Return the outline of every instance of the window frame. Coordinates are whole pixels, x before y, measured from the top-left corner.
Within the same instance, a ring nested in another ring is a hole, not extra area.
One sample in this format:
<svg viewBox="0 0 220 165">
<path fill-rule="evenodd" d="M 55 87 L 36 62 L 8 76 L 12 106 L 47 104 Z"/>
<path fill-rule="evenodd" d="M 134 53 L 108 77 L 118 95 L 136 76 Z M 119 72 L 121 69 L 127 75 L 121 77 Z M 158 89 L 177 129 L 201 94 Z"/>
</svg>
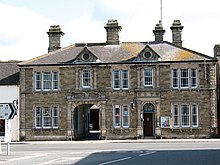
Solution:
<svg viewBox="0 0 220 165">
<path fill-rule="evenodd" d="M 113 123 L 114 127 L 115 128 L 121 128 L 121 113 L 120 106 L 118 105 L 116 105 L 115 104 L 113 113 L 114 117 L 114 125 Z M 119 122 L 116 123 L 117 119 L 115 118 L 118 118 Z M 119 113 L 116 113 L 116 111 L 117 109 Z"/>
<path fill-rule="evenodd" d="M 154 77 L 153 76 L 154 72 L 153 74 L 153 69 L 151 68 L 145 68 L 143 71 L 143 78 L 144 86 L 147 87 L 152 87 L 153 85 L 153 79 Z M 146 71 L 150 71 L 150 75 L 146 75 L 146 73 L 145 75 Z M 148 81 L 149 80 L 151 81 Z"/>
<path fill-rule="evenodd" d="M 92 74 L 90 69 L 83 69 L 82 72 L 81 76 L 82 80 L 82 88 L 91 88 L 92 76 L 91 78 Z M 88 74 L 88 77 L 85 77 L 86 74 Z"/>
<path fill-rule="evenodd" d="M 34 109 L 34 128 L 37 129 L 58 129 L 59 127 L 59 117 L 60 119 L 59 112 L 59 106 L 57 105 L 53 105 L 55 106 L 35 106 Z M 49 115 L 45 115 L 46 111 L 48 111 Z M 56 110 L 56 115 L 55 113 Z"/>
<path fill-rule="evenodd" d="M 128 90 L 129 88 L 129 70 L 113 70 L 112 73 L 112 86 L 113 90 Z"/>
<path fill-rule="evenodd" d="M 172 68 L 171 75 L 172 75 L 171 79 L 172 83 L 172 88 L 175 89 L 187 89 L 191 88 L 194 89 L 198 88 L 198 69 L 196 68 Z M 186 75 L 185 76 L 183 71 L 185 71 Z M 194 74 L 196 75 L 193 75 Z M 177 83 L 179 84 L 176 84 Z"/>
<path fill-rule="evenodd" d="M 129 128 L 130 123 L 129 120 L 130 122 L 130 117 L 129 106 L 127 105 L 122 105 L 122 113 L 121 111 L 122 117 L 122 127 L 125 128 Z M 127 118 L 127 123 L 126 124 L 128 125 L 125 125 L 125 118 Z M 123 113 L 126 111 L 127 111 L 127 114 Z"/>
<path fill-rule="evenodd" d="M 191 123 L 192 127 L 198 127 L 198 122 L 199 124 L 198 119 L 199 121 L 198 116 L 198 105 L 196 104 L 192 104 L 191 107 L 191 121 L 192 125 Z M 194 119 L 195 116 L 196 118 L 196 124 L 192 124 L 194 123 L 193 119 Z M 195 108 L 196 113 L 193 113 L 193 108 Z"/>
<path fill-rule="evenodd" d="M 53 71 L 52 74 L 52 90 L 54 91 L 58 91 L 59 89 L 59 80 L 60 82 L 59 77 L 59 72 L 57 71 Z M 54 76 L 55 76 L 55 74 L 57 78 L 56 80 Z M 54 84 L 57 83 L 57 85 Z M 56 88 L 54 87 L 57 86 Z"/>
</svg>

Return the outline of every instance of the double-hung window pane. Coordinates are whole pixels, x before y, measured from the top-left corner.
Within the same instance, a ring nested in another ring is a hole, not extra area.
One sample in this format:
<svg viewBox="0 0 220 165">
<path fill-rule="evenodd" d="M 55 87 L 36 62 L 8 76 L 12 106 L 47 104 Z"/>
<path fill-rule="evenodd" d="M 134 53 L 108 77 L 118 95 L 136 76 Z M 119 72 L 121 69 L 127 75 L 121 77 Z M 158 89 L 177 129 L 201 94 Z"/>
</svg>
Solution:
<svg viewBox="0 0 220 165">
<path fill-rule="evenodd" d="M 198 110 L 197 105 L 193 104 L 191 108 L 192 118 L 192 127 L 197 127 L 198 125 Z"/>
<path fill-rule="evenodd" d="M 181 105 L 181 117 L 182 127 L 189 127 L 190 125 L 190 116 L 189 109 L 189 105 Z"/>
<path fill-rule="evenodd" d="M 121 125 L 121 118 L 120 107 L 119 106 L 115 106 L 114 111 L 114 127 L 120 127 Z"/>
<path fill-rule="evenodd" d="M 120 89 L 120 71 L 116 70 L 114 71 L 113 72 L 113 88 L 116 89 Z"/>
<path fill-rule="evenodd" d="M 153 84 L 153 70 L 151 69 L 144 69 L 144 86 L 152 86 Z"/>
<path fill-rule="evenodd" d="M 50 128 L 51 126 L 51 108 L 49 107 L 44 107 L 43 110 L 43 127 L 46 128 Z"/>
<path fill-rule="evenodd" d="M 191 69 L 191 86 L 192 88 L 196 88 L 197 86 L 197 70 L 195 69 Z"/>
<path fill-rule="evenodd" d="M 129 112 L 127 104 L 126 106 L 125 104 L 122 108 L 122 126 L 125 127 L 129 127 Z"/>
<path fill-rule="evenodd" d="M 52 82 L 53 90 L 58 90 L 59 84 L 58 85 L 59 81 L 58 72 L 52 72 Z"/>
<path fill-rule="evenodd" d="M 41 72 L 35 72 L 35 90 L 37 91 L 41 90 L 41 80 L 42 82 L 41 77 Z"/>
<path fill-rule="evenodd" d="M 91 71 L 89 70 L 83 70 L 82 73 L 82 86 L 85 88 L 90 88 L 91 86 Z"/>
<path fill-rule="evenodd" d="M 179 127 L 179 106 L 177 105 L 173 105 L 173 126 L 175 127 Z"/>
<path fill-rule="evenodd" d="M 43 90 L 48 91 L 46 90 L 51 90 L 51 72 L 43 72 Z"/>
<path fill-rule="evenodd" d="M 178 88 L 179 87 L 178 83 L 179 85 L 178 71 L 178 69 L 173 69 L 172 72 L 172 84 L 173 88 Z"/>
<path fill-rule="evenodd" d="M 189 87 L 189 70 L 187 69 L 181 69 L 180 72 L 180 83 L 181 87 L 184 87 L 182 88 L 187 87 L 185 88 Z"/>
<path fill-rule="evenodd" d="M 54 128 L 58 128 L 58 117 L 59 115 L 58 111 L 58 107 L 56 106 L 55 105 L 52 109 L 52 127 Z"/>
<path fill-rule="evenodd" d="M 122 89 L 128 89 L 128 71 L 127 70 L 123 70 L 121 71 L 122 85 Z"/>
<path fill-rule="evenodd" d="M 36 107 L 35 110 L 35 128 L 41 128 L 41 127 L 42 119 L 41 121 L 42 117 L 41 112 L 41 107 Z"/>
</svg>

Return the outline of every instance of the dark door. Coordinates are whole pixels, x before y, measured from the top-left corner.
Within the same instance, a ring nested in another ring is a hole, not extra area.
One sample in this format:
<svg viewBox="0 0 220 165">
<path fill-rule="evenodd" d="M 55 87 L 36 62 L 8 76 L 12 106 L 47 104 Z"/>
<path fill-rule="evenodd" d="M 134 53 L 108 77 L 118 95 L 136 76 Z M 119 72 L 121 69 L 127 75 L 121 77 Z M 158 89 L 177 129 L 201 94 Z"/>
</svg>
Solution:
<svg viewBox="0 0 220 165">
<path fill-rule="evenodd" d="M 144 126 L 143 130 L 144 128 L 144 136 L 153 136 L 153 113 L 144 113 L 143 115 L 144 119 L 143 126 L 144 124 L 143 128 Z"/>
<path fill-rule="evenodd" d="M 90 130 L 100 130 L 99 123 L 99 109 L 90 109 Z"/>
</svg>

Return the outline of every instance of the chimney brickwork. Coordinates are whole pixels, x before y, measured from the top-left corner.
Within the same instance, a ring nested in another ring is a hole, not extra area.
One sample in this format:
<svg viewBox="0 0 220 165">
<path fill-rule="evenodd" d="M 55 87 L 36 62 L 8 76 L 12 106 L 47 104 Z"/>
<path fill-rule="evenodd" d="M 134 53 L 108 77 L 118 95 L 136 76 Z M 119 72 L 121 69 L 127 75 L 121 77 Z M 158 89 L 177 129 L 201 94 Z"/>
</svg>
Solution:
<svg viewBox="0 0 220 165">
<path fill-rule="evenodd" d="M 164 30 L 162 25 L 160 20 L 158 25 L 157 23 L 154 30 L 153 31 L 153 32 L 155 36 L 155 41 L 159 41 L 157 42 L 162 41 L 163 41 L 163 36 L 165 32 L 165 30 Z"/>
<path fill-rule="evenodd" d="M 105 27 L 107 35 L 107 37 L 106 44 L 109 45 L 119 45 L 120 41 L 119 40 L 119 33 L 122 28 L 118 23 L 117 20 L 108 20 L 108 21 Z"/>
<path fill-rule="evenodd" d="M 65 33 L 62 32 L 60 26 L 58 25 L 51 25 L 49 31 L 47 33 L 49 37 L 49 42 L 48 53 L 52 51 L 53 51 L 57 50 L 61 48 L 60 39 L 60 37 L 64 35 Z"/>
<path fill-rule="evenodd" d="M 182 30 L 184 26 L 181 26 L 180 20 L 174 20 L 174 21 L 171 27 L 170 27 L 172 31 L 172 43 L 178 46 L 182 46 Z"/>
<path fill-rule="evenodd" d="M 219 58 L 220 56 L 220 44 L 218 44 L 214 46 L 214 57 Z"/>
</svg>

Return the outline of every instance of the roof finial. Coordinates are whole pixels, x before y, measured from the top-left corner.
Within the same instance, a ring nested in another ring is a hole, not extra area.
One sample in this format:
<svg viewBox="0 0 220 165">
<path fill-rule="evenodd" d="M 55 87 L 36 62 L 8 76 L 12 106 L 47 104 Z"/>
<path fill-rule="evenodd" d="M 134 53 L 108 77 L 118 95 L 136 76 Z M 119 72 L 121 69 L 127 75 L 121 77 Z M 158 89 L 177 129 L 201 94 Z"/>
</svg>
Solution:
<svg viewBox="0 0 220 165">
<path fill-rule="evenodd" d="M 162 24 L 162 0 L 160 0 L 160 18 L 161 16 L 160 20 L 161 26 Z"/>
</svg>

